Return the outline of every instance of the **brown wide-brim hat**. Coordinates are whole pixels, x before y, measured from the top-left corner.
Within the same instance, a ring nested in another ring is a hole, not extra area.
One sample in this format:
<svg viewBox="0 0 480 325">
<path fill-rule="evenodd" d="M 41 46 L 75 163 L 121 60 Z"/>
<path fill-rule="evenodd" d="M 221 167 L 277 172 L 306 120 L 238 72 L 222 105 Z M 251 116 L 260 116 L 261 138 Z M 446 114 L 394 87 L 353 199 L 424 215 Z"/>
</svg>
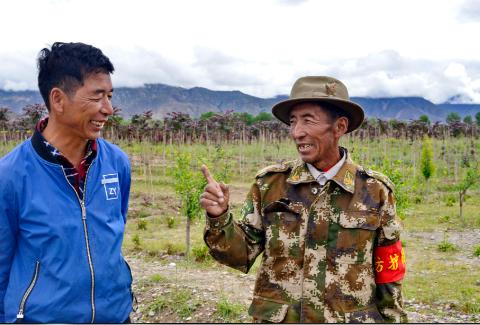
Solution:
<svg viewBox="0 0 480 325">
<path fill-rule="evenodd" d="M 273 106 L 272 111 L 273 115 L 286 124 L 290 126 L 290 111 L 295 105 L 306 102 L 314 102 L 319 104 L 324 103 L 328 103 L 344 112 L 349 119 L 349 123 L 347 133 L 351 132 L 358 128 L 362 123 L 364 119 L 364 111 L 360 105 L 350 100 L 346 86 L 340 81 L 334 78 L 325 76 L 308 76 L 298 79 L 293 85 L 289 99 L 280 102 Z"/>
</svg>

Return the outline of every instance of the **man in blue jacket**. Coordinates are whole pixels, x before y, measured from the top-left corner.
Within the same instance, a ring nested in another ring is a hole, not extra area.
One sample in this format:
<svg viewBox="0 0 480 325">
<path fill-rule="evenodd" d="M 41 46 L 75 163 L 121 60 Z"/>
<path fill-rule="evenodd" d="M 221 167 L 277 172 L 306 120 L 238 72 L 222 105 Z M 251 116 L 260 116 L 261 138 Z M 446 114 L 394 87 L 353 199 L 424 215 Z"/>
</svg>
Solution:
<svg viewBox="0 0 480 325">
<path fill-rule="evenodd" d="M 111 101 L 113 90 L 110 75 L 114 70 L 112 63 L 98 48 L 81 43 L 58 43 L 40 51 L 38 62 L 38 86 L 49 112 L 49 117 L 39 122 L 33 135 L 0 160 L 0 322 L 94 323 L 127 322 L 132 308 L 131 273 L 121 253 L 121 249 L 127 213 L 130 184 L 130 167 L 127 155 L 116 146 L 100 138 L 101 131 L 113 111 Z"/>
</svg>

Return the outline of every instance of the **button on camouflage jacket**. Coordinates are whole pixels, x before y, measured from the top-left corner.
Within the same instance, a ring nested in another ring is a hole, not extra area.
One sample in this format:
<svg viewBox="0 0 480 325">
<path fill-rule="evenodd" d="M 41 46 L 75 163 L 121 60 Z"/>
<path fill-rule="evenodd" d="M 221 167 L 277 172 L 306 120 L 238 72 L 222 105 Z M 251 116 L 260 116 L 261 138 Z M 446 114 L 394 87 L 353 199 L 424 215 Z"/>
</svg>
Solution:
<svg viewBox="0 0 480 325">
<path fill-rule="evenodd" d="M 247 273 L 258 255 L 263 252 L 262 262 L 258 272 L 253 300 L 248 313 L 257 321 L 284 322 L 407 322 L 406 315 L 403 309 L 400 281 L 379 284 L 375 282 L 375 252 L 378 247 L 398 244 L 401 226 L 395 212 L 395 202 L 392 182 L 383 175 L 363 168 L 353 163 L 347 156 L 345 163 L 334 178 L 321 187 L 310 173 L 305 163 L 298 160 L 268 167 L 259 172 L 243 206 L 241 220 L 234 221 L 230 212 L 216 218 L 207 218 L 204 239 L 210 250 L 210 254 L 219 262 Z M 402 250 L 401 262 L 405 263 Z M 382 268 L 388 265 L 377 265 Z"/>
</svg>

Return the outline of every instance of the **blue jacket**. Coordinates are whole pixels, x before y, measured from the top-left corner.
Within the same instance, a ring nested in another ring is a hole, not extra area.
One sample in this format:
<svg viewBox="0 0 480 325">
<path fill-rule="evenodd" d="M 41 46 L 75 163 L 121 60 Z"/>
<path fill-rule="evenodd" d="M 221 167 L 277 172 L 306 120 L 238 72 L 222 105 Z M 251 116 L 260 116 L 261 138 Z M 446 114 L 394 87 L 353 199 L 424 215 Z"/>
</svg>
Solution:
<svg viewBox="0 0 480 325">
<path fill-rule="evenodd" d="M 0 323 L 18 321 L 59 323 L 124 322 L 132 310 L 131 273 L 122 255 L 121 250 L 126 219 L 130 186 L 130 167 L 127 155 L 116 146 L 97 138 L 97 155 L 87 172 L 84 198 L 84 202 L 80 201 L 75 191 L 66 178 L 61 166 L 45 160 L 36 153 L 29 138 L 0 160 Z"/>
</svg>

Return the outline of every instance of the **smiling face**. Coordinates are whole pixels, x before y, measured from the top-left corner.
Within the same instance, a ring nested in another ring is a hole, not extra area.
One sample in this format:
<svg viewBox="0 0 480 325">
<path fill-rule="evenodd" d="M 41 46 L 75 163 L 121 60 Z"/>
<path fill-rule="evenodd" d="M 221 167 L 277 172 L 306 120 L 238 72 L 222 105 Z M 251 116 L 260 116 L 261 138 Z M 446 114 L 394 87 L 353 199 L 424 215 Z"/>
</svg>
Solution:
<svg viewBox="0 0 480 325">
<path fill-rule="evenodd" d="M 348 127 L 348 119 L 343 116 L 333 121 L 330 115 L 319 104 L 307 102 L 295 105 L 290 112 L 290 134 L 295 142 L 297 149 L 301 158 L 304 162 L 309 163 L 320 169 L 328 168 L 335 164 L 340 158 L 338 146 L 339 139 L 346 131 Z"/>
<path fill-rule="evenodd" d="M 103 127 L 109 116 L 113 114 L 113 109 L 111 103 L 113 89 L 111 79 L 108 73 L 90 73 L 84 80 L 83 85 L 76 89 L 74 94 L 66 96 L 63 107 L 63 113 L 58 118 L 58 122 L 69 131 L 72 137 L 76 137 L 85 140 L 92 140 L 98 138 Z"/>
</svg>

